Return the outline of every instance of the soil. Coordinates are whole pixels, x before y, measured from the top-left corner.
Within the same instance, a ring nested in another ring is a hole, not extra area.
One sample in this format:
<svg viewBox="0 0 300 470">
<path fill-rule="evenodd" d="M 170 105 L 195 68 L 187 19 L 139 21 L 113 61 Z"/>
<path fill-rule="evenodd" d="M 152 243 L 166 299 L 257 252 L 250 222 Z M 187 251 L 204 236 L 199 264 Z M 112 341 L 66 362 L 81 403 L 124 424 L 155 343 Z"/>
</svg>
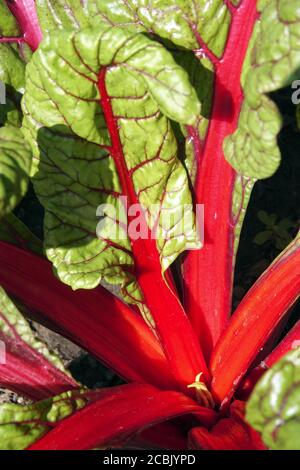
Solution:
<svg viewBox="0 0 300 470">
<path fill-rule="evenodd" d="M 59 335 L 40 325 L 34 322 L 31 322 L 31 325 L 36 334 L 37 337 L 47 344 L 48 348 L 59 356 L 67 368 L 71 365 L 73 360 L 80 357 L 84 352 L 80 348 L 64 338 Z M 6 389 L 0 388 L 0 404 L 9 402 L 10 403 L 22 404 L 26 404 L 30 403 L 30 400 L 24 398 Z"/>
</svg>

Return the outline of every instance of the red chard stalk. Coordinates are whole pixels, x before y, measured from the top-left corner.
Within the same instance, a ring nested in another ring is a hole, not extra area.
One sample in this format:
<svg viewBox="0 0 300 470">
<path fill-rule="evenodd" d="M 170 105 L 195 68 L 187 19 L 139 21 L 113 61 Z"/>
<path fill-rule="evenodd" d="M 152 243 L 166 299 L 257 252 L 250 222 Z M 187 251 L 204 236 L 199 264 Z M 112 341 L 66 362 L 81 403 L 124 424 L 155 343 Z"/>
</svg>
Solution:
<svg viewBox="0 0 300 470">
<path fill-rule="evenodd" d="M 216 343 L 227 324 L 230 316 L 235 250 L 234 251 L 236 225 L 241 221 L 233 215 L 233 203 L 235 184 L 238 176 L 232 167 L 225 159 L 223 147 L 225 138 L 236 130 L 243 100 L 243 92 L 241 84 L 241 74 L 249 44 L 258 15 L 256 7 L 256 0 L 244 0 L 236 8 L 231 6 L 231 21 L 227 41 L 222 55 L 218 58 L 208 49 L 198 45 L 213 64 L 215 76 L 211 115 L 206 135 L 202 141 L 194 144 L 194 157 L 197 167 L 196 181 L 194 187 L 196 202 L 205 205 L 205 242 L 202 250 L 190 252 L 184 264 L 185 282 L 185 303 L 192 323 L 208 355 Z M 193 141 L 200 137 L 192 133 Z M 247 190 L 247 182 L 243 190 Z"/>
<path fill-rule="evenodd" d="M 10 42 L 17 41 L 15 42 L 25 41 L 30 47 L 33 51 L 37 49 L 40 43 L 42 38 L 42 34 L 39 23 L 36 10 L 35 0 L 5 0 L 8 7 L 14 16 L 20 28 L 22 34 L 22 38 L 4 38 L 0 39 L 1 42 L 9 41 Z"/>
</svg>

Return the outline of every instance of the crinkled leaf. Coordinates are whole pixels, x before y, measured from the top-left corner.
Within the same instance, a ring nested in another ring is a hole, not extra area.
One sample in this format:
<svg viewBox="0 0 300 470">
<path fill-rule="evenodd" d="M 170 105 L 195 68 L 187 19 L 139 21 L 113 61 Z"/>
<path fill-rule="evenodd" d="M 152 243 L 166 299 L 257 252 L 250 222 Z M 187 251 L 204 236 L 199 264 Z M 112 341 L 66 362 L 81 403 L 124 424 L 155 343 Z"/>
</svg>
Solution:
<svg viewBox="0 0 300 470">
<path fill-rule="evenodd" d="M 230 14 L 228 9 L 223 0 L 198 0 L 197 2 L 182 0 L 97 0 L 88 2 L 88 8 L 92 17 L 111 25 L 123 26 L 132 31 L 146 31 L 172 41 L 176 45 L 193 50 L 201 47 L 203 41 L 212 52 L 217 56 L 221 56 L 226 42 L 230 21 Z"/>
<path fill-rule="evenodd" d="M 97 392 L 87 392 L 84 390 L 78 390 L 74 391 L 69 391 L 65 392 L 60 395 L 26 406 L 16 404 L 8 403 L 0 405 L 0 450 L 23 450 L 33 443 L 51 429 L 61 420 L 69 416 L 73 413 L 83 408 L 97 396 Z"/>
<path fill-rule="evenodd" d="M 0 129 L 0 216 L 9 212 L 15 207 L 25 193 L 27 188 L 28 178 L 28 174 L 30 170 L 32 153 L 21 132 L 18 128 L 9 125 Z"/>
<path fill-rule="evenodd" d="M 174 60 L 169 52 L 160 44 L 152 41 L 142 34 L 131 33 L 122 29 L 106 27 L 106 30 L 88 29 L 79 33 L 63 32 L 46 39 L 43 44 L 27 74 L 34 84 L 33 70 L 38 69 L 45 91 L 57 105 L 57 111 L 49 124 L 69 124 L 73 132 L 85 139 L 100 144 L 107 143 L 107 132 L 102 130 L 104 122 L 98 102 L 99 94 L 96 85 L 100 68 L 111 66 L 106 80 L 109 93 L 121 102 L 114 102 L 115 114 L 129 118 L 141 119 L 157 113 L 156 103 L 162 112 L 172 119 L 183 124 L 194 124 L 201 109 L 195 91 L 189 82 L 187 74 Z M 131 103 L 130 99 L 139 97 L 140 90 L 148 91 L 153 99 L 150 101 L 148 93 L 141 98 L 141 103 Z M 130 87 L 127 100 L 123 96 L 126 86 Z M 43 116 L 51 108 L 45 105 L 43 111 Z M 31 95 L 31 89 L 26 95 Z M 73 112 L 76 111 L 76 119 Z M 50 76 L 46 79 L 49 72 Z"/>
<path fill-rule="evenodd" d="M 146 211 L 149 227 L 153 228 L 158 218 L 157 239 L 163 269 L 167 268 L 180 252 L 187 248 L 198 246 L 193 223 L 186 233 L 182 233 L 182 215 L 177 208 L 191 203 L 186 172 L 177 158 L 176 141 L 169 122 L 162 112 L 173 119 L 186 124 L 194 122 L 199 112 L 199 101 L 186 73 L 163 47 L 142 35 L 115 28 L 100 32 L 89 29 L 78 33 L 62 32 L 46 39 L 28 66 L 26 92 L 23 108 L 25 113 L 24 132 L 32 142 L 36 163 L 34 170 L 34 182 L 37 193 L 46 210 L 45 224 L 47 253 L 56 268 L 61 279 L 75 288 L 94 288 L 103 276 L 110 282 L 129 282 L 130 296 L 140 300 L 140 295 L 131 275 L 133 263 L 129 241 L 123 233 L 123 239 L 115 236 L 113 232 L 124 219 L 124 209 L 116 197 L 127 194 L 121 187 L 114 160 L 109 152 L 110 139 L 100 104 L 97 83 L 100 70 L 106 67 L 105 83 L 119 131 L 124 157 L 124 171 L 132 181 L 137 199 Z M 109 208 L 103 212 L 111 218 L 95 236 L 97 221 L 96 214 L 97 206 L 109 202 L 119 213 L 114 216 Z M 173 216 L 172 225 L 163 225 L 163 211 Z M 168 231 L 170 236 L 163 237 Z"/>
<path fill-rule="evenodd" d="M 25 77 L 25 64 L 21 59 L 15 47 L 9 44 L 0 44 L 0 80 L 4 83 L 13 87 L 15 90 L 24 93 Z"/>
<path fill-rule="evenodd" d="M 17 246 L 21 248 L 25 248 L 37 254 L 42 255 L 43 251 L 43 245 L 41 241 L 29 230 L 27 226 L 22 223 L 12 212 L 1 218 L 0 229 L 0 240 L 4 241 Z"/>
<path fill-rule="evenodd" d="M 36 338 L 28 323 L 6 294 L 4 290 L 0 286 L 0 339 L 5 347 L 4 361 L 0 365 L 0 385 L 32 399 L 41 399 L 77 387 L 77 383 L 65 369 L 59 358 L 48 350 L 45 344 Z"/>
<path fill-rule="evenodd" d="M 270 449 L 277 450 L 300 450 L 300 444 L 300 348 L 298 348 L 289 353 L 277 363 L 267 372 L 263 376 L 256 386 L 248 402 L 246 418 L 253 428 L 260 432 L 265 443 Z"/>
<path fill-rule="evenodd" d="M 24 93 L 25 81 L 25 64 L 20 57 L 17 48 L 9 44 L 0 44 L 0 81 L 4 90 L 0 90 L 5 93 L 4 102 L 0 104 L 0 126 L 8 124 L 14 126 L 21 127 L 22 116 L 20 102 L 21 93 Z"/>
<path fill-rule="evenodd" d="M 18 36 L 20 32 L 19 29 L 18 25 L 14 17 L 10 11 L 9 10 L 4 0 L 0 1 L 0 36 Z"/>
<path fill-rule="evenodd" d="M 50 32 L 51 30 L 64 29 L 72 30 L 73 29 L 80 29 L 89 26 L 89 21 L 87 9 L 87 4 L 90 0 L 84 2 L 81 0 L 50 0 L 36 0 L 36 5 L 40 26 L 43 32 Z"/>
<path fill-rule="evenodd" d="M 287 85 L 294 71 L 300 67 L 300 13 L 298 0 L 271 0 L 271 2 L 259 4 L 259 10 L 263 9 L 260 20 L 256 25 L 255 29 L 244 66 L 242 82 L 245 97 L 240 114 L 238 128 L 236 132 L 225 140 L 225 156 L 229 162 L 240 174 L 258 179 L 270 177 L 277 168 L 280 162 L 280 153 L 277 143 L 277 135 L 281 126 L 281 117 L 276 105 L 265 95 L 275 90 Z"/>
</svg>

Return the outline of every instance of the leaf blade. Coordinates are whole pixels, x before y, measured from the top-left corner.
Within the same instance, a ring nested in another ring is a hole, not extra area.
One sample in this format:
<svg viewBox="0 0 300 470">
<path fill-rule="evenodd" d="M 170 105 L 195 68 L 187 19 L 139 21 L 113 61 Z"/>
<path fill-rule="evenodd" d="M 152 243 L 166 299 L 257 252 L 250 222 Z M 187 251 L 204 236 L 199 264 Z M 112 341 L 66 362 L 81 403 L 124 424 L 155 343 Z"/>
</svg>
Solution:
<svg viewBox="0 0 300 470">
<path fill-rule="evenodd" d="M 101 391 L 88 391 L 81 389 L 82 390 L 69 391 L 54 397 L 30 405 L 24 406 L 9 403 L 0 405 L 0 450 L 24 450 L 56 425 L 59 421 L 67 417 L 75 411 L 83 408 L 90 402 L 103 394 Z"/>
<path fill-rule="evenodd" d="M 46 243 L 48 254 L 63 281 L 75 288 L 93 288 L 101 281 L 101 271 L 108 282 L 119 278 L 122 284 L 126 279 L 132 283 L 130 272 L 133 263 L 128 242 L 113 239 L 108 247 L 105 240 L 112 238 L 106 226 L 98 241 L 92 235 L 97 223 L 95 215 L 98 206 L 104 203 L 117 205 L 116 196 L 121 195 L 121 189 L 115 166 L 107 150 L 110 142 L 99 101 L 99 92 L 96 85 L 99 69 L 109 67 L 106 82 L 110 96 L 116 96 L 113 100 L 113 112 L 117 117 L 128 171 L 132 176 L 134 188 L 144 209 L 149 212 L 148 225 L 154 225 L 157 214 L 151 207 L 157 205 L 160 212 L 169 211 L 172 207 L 169 194 L 177 192 L 179 202 L 191 203 L 187 177 L 184 169 L 176 157 L 176 143 L 169 122 L 160 114 L 159 107 L 172 117 L 184 121 L 196 118 L 199 110 L 198 101 L 185 73 L 162 46 L 145 37 L 122 30 L 107 28 L 101 33 L 88 29 L 79 33 L 62 33 L 45 40 L 27 70 L 27 85 L 23 107 L 25 115 L 23 130 L 28 139 L 38 141 L 38 145 L 33 143 L 33 151 L 40 164 L 33 169 L 35 186 L 42 202 L 46 208 Z M 169 243 L 159 240 L 163 269 L 167 268 L 190 240 L 191 246 L 197 247 L 193 233 L 187 235 L 187 243 L 181 235 L 179 220 L 174 221 Z M 116 268 L 110 274 L 106 256 L 95 255 L 104 250 L 110 255 Z M 90 155 L 94 165 L 83 169 L 80 154 Z M 45 187 L 49 192 L 49 185 L 38 181 L 45 181 L 54 181 L 52 198 L 46 197 Z M 176 96 L 181 96 L 180 102 L 174 105 L 173 86 L 169 71 L 175 84 Z M 53 50 L 61 50 L 64 43 L 65 59 L 53 55 Z M 72 221 L 64 208 L 71 203 L 72 196 Z M 76 245 L 76 238 L 84 239 L 87 248 Z M 52 99 L 41 108 L 39 104 L 47 95 Z M 63 237 L 67 239 L 66 248 L 58 249 Z M 157 75 L 164 67 L 168 70 L 167 77 Z M 160 216 L 158 239 L 164 232 Z M 90 62 L 84 65 L 79 59 L 85 55 Z M 68 159 L 77 162 L 76 172 L 69 163 Z M 70 187 L 69 196 L 62 191 L 66 186 Z M 57 145 L 57 150 L 50 155 L 50 148 Z M 57 75 L 57 59 L 62 67 Z M 109 66 L 115 51 L 114 66 Z M 132 139 L 140 144 L 133 149 Z M 55 177 L 58 171 L 63 172 L 65 176 Z M 106 175 L 104 188 L 101 174 Z M 72 234 L 68 227 L 73 225 L 75 229 Z M 125 89 L 118 89 L 121 81 Z M 76 109 L 76 119 L 74 119 L 74 105 Z M 149 135 L 157 136 L 150 141 Z M 166 196 L 162 193 L 167 185 Z M 89 46 L 90 42 L 94 44 L 93 50 Z M 150 61 L 153 70 L 148 69 Z M 59 154 L 59 147 L 65 150 Z"/>
<path fill-rule="evenodd" d="M 300 43 L 297 31 L 299 21 L 298 6 L 297 0 L 290 2 L 285 1 L 277 2 L 273 0 L 265 4 L 259 4 L 260 19 L 256 26 L 246 58 L 243 71 L 242 84 L 244 95 L 244 100 L 241 111 L 237 130 L 227 138 L 224 144 L 225 155 L 227 160 L 235 169 L 239 173 L 251 178 L 262 179 L 271 176 L 278 168 L 280 161 L 280 153 L 277 143 L 277 136 L 281 127 L 281 116 L 275 104 L 268 98 L 266 94 L 287 85 L 292 78 L 293 74 L 300 66 Z"/>
<path fill-rule="evenodd" d="M 273 450 L 298 450 L 300 445 L 299 432 L 300 427 L 299 422 L 300 411 L 299 396 L 300 356 L 300 347 L 285 356 L 268 371 L 264 375 L 255 387 L 247 405 L 246 419 L 253 427 L 261 433 L 264 441 L 269 448 Z"/>
<path fill-rule="evenodd" d="M 32 154 L 29 147 L 25 141 L 21 132 L 18 128 L 10 125 L 0 128 L 0 166 L 1 170 L 0 181 L 0 216 L 8 213 L 16 206 L 27 190 L 28 178 L 28 174 L 30 170 Z"/>
</svg>

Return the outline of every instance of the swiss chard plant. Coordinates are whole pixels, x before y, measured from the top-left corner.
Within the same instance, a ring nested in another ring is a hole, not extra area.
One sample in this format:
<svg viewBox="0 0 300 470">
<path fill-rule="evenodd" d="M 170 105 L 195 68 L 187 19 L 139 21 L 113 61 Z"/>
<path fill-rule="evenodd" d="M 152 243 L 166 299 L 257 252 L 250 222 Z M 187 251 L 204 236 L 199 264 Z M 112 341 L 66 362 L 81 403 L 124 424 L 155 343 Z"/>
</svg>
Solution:
<svg viewBox="0 0 300 470">
<path fill-rule="evenodd" d="M 281 114 L 268 94 L 291 83 L 300 68 L 300 0 L 0 0 L 0 80 L 5 84 L 6 102 L 0 108 L 0 338 L 5 357 L 0 366 L 0 385 L 32 400 L 30 405 L 4 404 L 0 406 L 0 444 L 4 449 L 89 449 L 127 446 L 172 449 L 300 449 L 299 425 L 300 411 L 300 323 L 278 343 L 289 313 L 300 292 L 300 235 L 296 236 L 247 293 L 233 313 L 232 308 L 233 275 L 240 233 L 253 186 L 257 180 L 270 177 L 281 163 L 277 139 L 281 126 Z M 86 349 L 125 380 L 128 384 L 92 391 L 78 383 L 32 331 L 23 312 Z M 30 179 L 44 211 L 44 236 L 41 242 L 12 212 L 25 193 Z M 204 207 L 204 237 L 201 233 L 201 207 Z"/>
</svg>

